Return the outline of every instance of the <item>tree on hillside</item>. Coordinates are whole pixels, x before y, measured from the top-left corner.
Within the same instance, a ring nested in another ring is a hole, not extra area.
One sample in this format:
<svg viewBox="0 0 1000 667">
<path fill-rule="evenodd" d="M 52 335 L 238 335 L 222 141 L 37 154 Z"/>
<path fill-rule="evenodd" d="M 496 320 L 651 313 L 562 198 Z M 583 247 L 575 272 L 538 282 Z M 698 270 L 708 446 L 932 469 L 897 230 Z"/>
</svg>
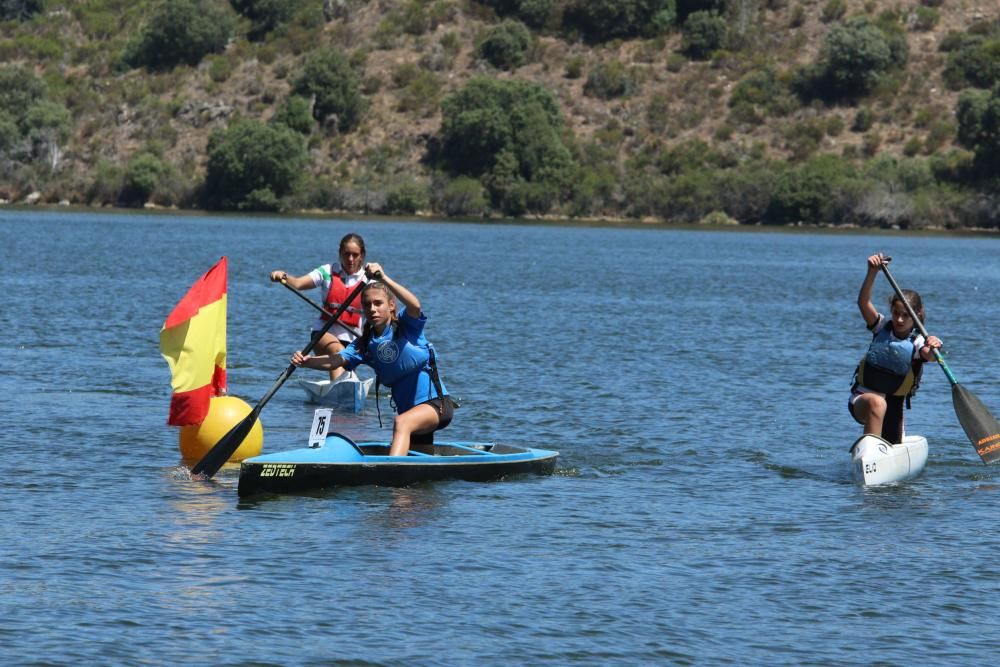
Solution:
<svg viewBox="0 0 1000 667">
<path fill-rule="evenodd" d="M 956 113 L 958 124 L 957 137 L 960 144 L 975 152 L 977 163 L 990 170 L 992 177 L 998 175 L 996 166 L 1000 160 L 1000 84 L 991 91 L 971 90 L 964 91 L 960 96 L 957 104 Z"/>
<path fill-rule="evenodd" d="M 233 16 L 217 3 L 209 0 L 164 0 L 154 9 L 153 13 L 136 38 L 129 43 L 122 57 L 122 62 L 131 67 L 143 67 L 153 70 L 170 69 L 180 64 L 195 65 L 208 53 L 222 52 L 233 31 Z"/>
<path fill-rule="evenodd" d="M 0 0 L 0 21 L 19 20 L 26 20 L 39 13 L 44 9 L 45 0 Z"/>
<path fill-rule="evenodd" d="M 251 20 L 252 26 L 249 35 L 250 39 L 260 39 L 279 26 L 291 19 L 298 4 L 297 0 L 230 0 L 230 3 L 237 12 Z"/>
<path fill-rule="evenodd" d="M 553 9 L 560 8 L 563 3 L 558 0 L 480 0 L 481 3 L 491 7 L 500 15 L 514 17 L 527 25 L 537 29 L 543 28 L 550 17 L 553 13 Z"/>
<path fill-rule="evenodd" d="M 712 11 L 698 11 L 690 14 L 685 21 L 682 28 L 684 37 L 683 42 L 683 50 L 694 59 L 706 59 L 712 52 L 721 48 L 724 43 L 728 27 L 725 18 Z"/>
<path fill-rule="evenodd" d="M 0 67 L 0 111 L 5 111 L 19 119 L 34 102 L 43 98 L 46 94 L 46 83 L 29 69 L 21 66 L 12 65 Z"/>
<path fill-rule="evenodd" d="M 512 215 L 530 211 L 546 211 L 559 201 L 571 177 L 573 166 L 571 154 L 562 139 L 564 124 L 558 105 L 551 93 L 538 84 L 521 81 L 498 81 L 478 76 L 442 103 L 441 160 L 453 174 L 477 177 L 486 185 L 495 206 Z"/>
<path fill-rule="evenodd" d="M 62 155 L 62 146 L 69 137 L 72 124 L 70 113 L 62 104 L 46 99 L 47 85 L 28 68 L 17 66 L 0 67 L 0 151 L 16 153 L 20 161 L 44 160 L 53 170 L 57 167 Z"/>
<path fill-rule="evenodd" d="M 308 99 L 314 96 L 313 115 L 321 124 L 335 119 L 338 132 L 348 132 L 358 125 L 365 107 L 357 78 L 347 59 L 335 48 L 329 47 L 318 50 L 307 62 L 302 73 L 293 85 L 293 93 Z"/>
<path fill-rule="evenodd" d="M 576 29 L 583 33 L 590 41 L 599 42 L 609 41 L 613 39 L 642 36 L 649 37 L 665 32 L 674 24 L 677 15 L 676 0 L 571 0 L 566 8 L 563 22 L 565 28 Z"/>
<path fill-rule="evenodd" d="M 210 208 L 247 210 L 279 210 L 281 198 L 294 192 L 309 161 L 303 136 L 281 124 L 267 125 L 250 119 L 236 122 L 224 131 L 217 131 L 209 138 L 205 194 L 206 205 Z"/>
<path fill-rule="evenodd" d="M 478 49 L 479 55 L 484 59 L 499 69 L 512 70 L 526 63 L 532 43 L 532 34 L 523 23 L 513 20 L 505 20 L 490 30 Z"/>
<path fill-rule="evenodd" d="M 872 23 L 866 16 L 858 16 L 842 24 L 834 25 L 826 35 L 817 62 L 801 71 L 796 84 L 803 96 L 830 99 L 850 98 L 867 94 L 886 73 L 905 66 L 908 58 L 908 49 L 905 37 L 896 26 L 882 26 Z"/>
</svg>

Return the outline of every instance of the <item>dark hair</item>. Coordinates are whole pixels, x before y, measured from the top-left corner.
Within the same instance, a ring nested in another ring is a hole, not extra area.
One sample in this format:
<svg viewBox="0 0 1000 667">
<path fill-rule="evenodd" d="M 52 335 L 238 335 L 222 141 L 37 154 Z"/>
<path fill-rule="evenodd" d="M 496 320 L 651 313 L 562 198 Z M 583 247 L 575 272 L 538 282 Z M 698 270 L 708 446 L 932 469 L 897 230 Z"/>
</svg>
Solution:
<svg viewBox="0 0 1000 667">
<path fill-rule="evenodd" d="M 902 290 L 903 295 L 910 306 L 917 315 L 921 323 L 925 323 L 926 320 L 921 297 L 915 290 Z M 898 294 L 894 293 L 890 298 L 889 303 L 891 309 L 892 305 L 896 303 L 905 304 L 902 298 Z"/>
<path fill-rule="evenodd" d="M 366 255 L 365 243 L 363 239 L 359 234 L 353 233 L 348 233 L 342 238 L 340 242 L 338 254 L 343 252 L 344 249 L 347 244 L 352 242 L 357 244 L 360 248 L 362 256 Z"/>
</svg>

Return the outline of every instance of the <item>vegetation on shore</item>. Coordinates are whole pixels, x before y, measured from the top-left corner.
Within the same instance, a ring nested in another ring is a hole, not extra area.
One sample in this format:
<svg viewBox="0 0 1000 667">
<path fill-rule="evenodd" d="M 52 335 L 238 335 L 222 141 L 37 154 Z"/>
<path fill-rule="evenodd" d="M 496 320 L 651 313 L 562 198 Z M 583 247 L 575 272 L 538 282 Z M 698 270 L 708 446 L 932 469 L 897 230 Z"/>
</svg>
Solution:
<svg viewBox="0 0 1000 667">
<path fill-rule="evenodd" d="M 455 0 L 0 0 L 0 198 L 5 201 L 257 211 L 300 210 L 464 216 L 546 216 L 744 224 L 820 224 L 912 228 L 1000 228 L 1000 8 L 991 0 Z"/>
</svg>

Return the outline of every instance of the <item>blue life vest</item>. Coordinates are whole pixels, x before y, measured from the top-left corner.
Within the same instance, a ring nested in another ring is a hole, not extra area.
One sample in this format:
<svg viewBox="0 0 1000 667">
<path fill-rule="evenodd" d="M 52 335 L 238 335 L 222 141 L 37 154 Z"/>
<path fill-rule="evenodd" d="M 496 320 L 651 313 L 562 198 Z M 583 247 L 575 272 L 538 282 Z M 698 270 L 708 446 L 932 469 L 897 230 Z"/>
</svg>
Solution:
<svg viewBox="0 0 1000 667">
<path fill-rule="evenodd" d="M 923 361 L 915 358 L 915 341 L 918 334 L 914 329 L 906 339 L 899 339 L 893 333 L 891 321 L 884 321 L 883 326 L 873 334 L 873 339 L 865 356 L 858 365 L 855 380 L 856 384 L 888 396 L 909 396 L 915 391 Z"/>
</svg>

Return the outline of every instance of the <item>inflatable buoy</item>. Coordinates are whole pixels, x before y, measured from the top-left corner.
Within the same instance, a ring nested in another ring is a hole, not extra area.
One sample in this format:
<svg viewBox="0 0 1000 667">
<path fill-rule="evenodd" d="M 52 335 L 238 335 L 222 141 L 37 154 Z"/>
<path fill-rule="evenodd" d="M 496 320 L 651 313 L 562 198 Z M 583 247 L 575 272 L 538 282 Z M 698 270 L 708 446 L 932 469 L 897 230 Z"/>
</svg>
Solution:
<svg viewBox="0 0 1000 667">
<path fill-rule="evenodd" d="M 250 414 L 251 408 L 246 402 L 233 396 L 212 397 L 207 416 L 201 424 L 182 427 L 179 432 L 179 445 L 183 461 L 194 463 L 200 460 L 237 424 Z M 263 428 L 259 418 L 241 444 L 228 460 L 232 462 L 238 462 L 244 459 L 261 454 L 263 443 Z"/>
</svg>

